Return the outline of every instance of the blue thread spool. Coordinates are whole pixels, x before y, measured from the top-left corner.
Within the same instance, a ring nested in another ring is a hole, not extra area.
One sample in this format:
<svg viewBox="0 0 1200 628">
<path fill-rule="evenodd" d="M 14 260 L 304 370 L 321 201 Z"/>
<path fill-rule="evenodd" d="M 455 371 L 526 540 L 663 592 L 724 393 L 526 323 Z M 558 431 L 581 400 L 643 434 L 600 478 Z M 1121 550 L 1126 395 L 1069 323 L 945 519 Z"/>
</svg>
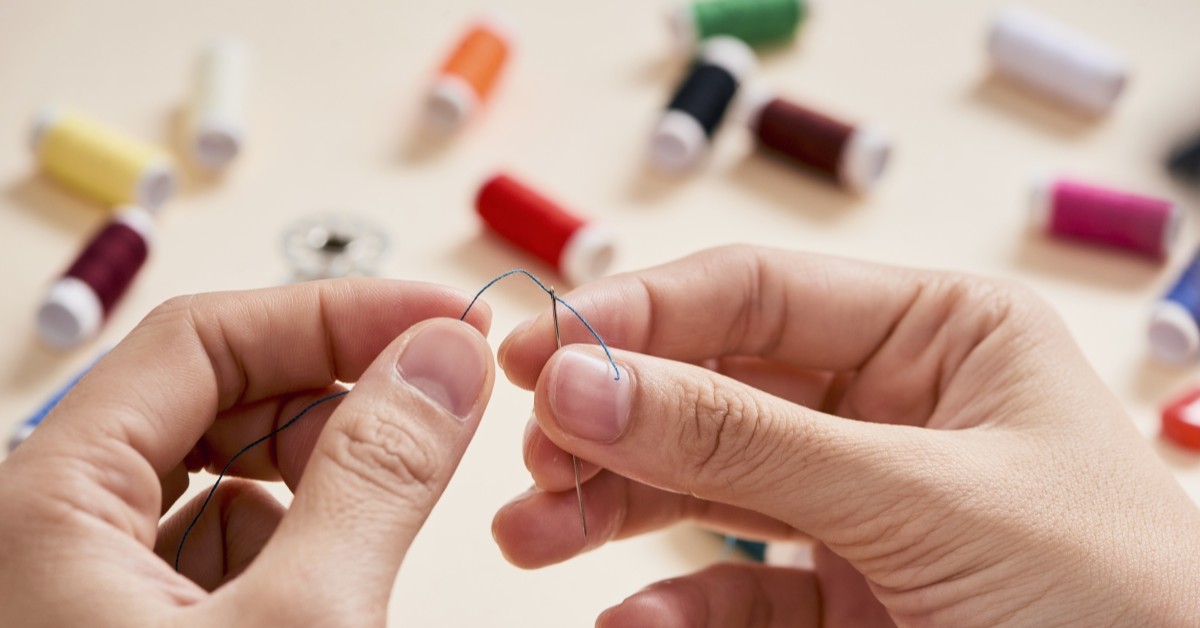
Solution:
<svg viewBox="0 0 1200 628">
<path fill-rule="evenodd" d="M 1200 353 L 1200 251 L 1197 251 L 1174 285 L 1152 310 L 1148 331 L 1151 352 L 1157 359 L 1174 364 L 1181 364 L 1195 359 Z"/>
<path fill-rule="evenodd" d="M 30 436 L 45 418 L 58 404 L 99 361 L 105 353 L 102 354 L 80 371 L 40 406 L 38 410 L 23 421 L 14 432 L 8 443 L 8 452 L 12 452 Z"/>
</svg>

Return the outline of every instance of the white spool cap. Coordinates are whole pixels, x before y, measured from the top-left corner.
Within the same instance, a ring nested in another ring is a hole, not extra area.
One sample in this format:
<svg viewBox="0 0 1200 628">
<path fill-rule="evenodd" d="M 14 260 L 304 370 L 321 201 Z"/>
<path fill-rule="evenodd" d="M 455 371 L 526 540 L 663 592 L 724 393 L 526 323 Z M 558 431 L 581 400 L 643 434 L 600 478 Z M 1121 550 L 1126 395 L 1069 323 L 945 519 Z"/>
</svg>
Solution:
<svg viewBox="0 0 1200 628">
<path fill-rule="evenodd" d="M 154 163 L 148 166 L 139 179 L 135 196 L 135 200 L 139 206 L 156 213 L 172 195 L 176 187 L 176 176 L 173 168 L 169 161 L 163 160 Z"/>
<path fill-rule="evenodd" d="M 574 285 L 581 285 L 603 277 L 607 272 L 612 262 L 615 251 L 614 240 L 611 232 L 598 225 L 588 223 L 576 230 L 568 240 L 561 254 L 559 265 L 560 273 Z"/>
<path fill-rule="evenodd" d="M 7 446 L 7 451 L 11 453 L 26 440 L 31 436 L 37 426 L 25 424 L 20 424 L 9 439 Z"/>
<path fill-rule="evenodd" d="M 509 49 L 510 53 L 515 46 L 518 32 L 516 23 L 511 14 L 505 11 L 492 9 L 485 12 L 479 17 L 477 24 L 486 29 L 502 40 Z"/>
<path fill-rule="evenodd" d="M 1156 303 L 1151 313 L 1148 330 L 1148 338 L 1151 352 L 1154 357 L 1164 362 L 1172 364 L 1183 364 L 1193 361 L 1200 353 L 1200 330 L 1196 321 L 1188 310 L 1178 303 L 1165 299 Z"/>
<path fill-rule="evenodd" d="M 865 125 L 856 128 L 844 147 L 839 159 L 838 174 L 843 185 L 856 192 L 864 193 L 870 190 L 881 178 L 886 168 L 891 151 L 891 141 L 881 130 Z"/>
<path fill-rule="evenodd" d="M 209 170 L 219 170 L 228 166 L 242 151 L 245 132 L 245 96 L 248 78 L 248 54 L 245 46 L 241 41 L 226 38 L 213 42 L 203 49 L 197 61 L 187 131 L 187 140 L 191 158 L 198 165 Z"/>
<path fill-rule="evenodd" d="M 35 117 L 30 136 L 30 147 L 35 156 L 40 156 L 41 148 L 40 150 L 41 142 L 47 128 L 54 124 L 58 119 L 61 113 L 61 109 L 57 106 L 50 105 L 43 107 Z"/>
<path fill-rule="evenodd" d="M 65 277 L 58 280 L 52 287 L 38 312 L 37 318 L 39 335 L 43 342 L 56 349 L 70 349 L 94 335 L 98 330 L 103 317 L 102 305 L 98 296 L 85 282 L 73 277 Z"/>
<path fill-rule="evenodd" d="M 1050 175 L 1036 175 L 1032 181 L 1029 200 L 1029 218 L 1031 228 L 1039 232 L 1045 232 L 1049 230 L 1053 198 L 1053 188 L 1054 178 Z"/>
<path fill-rule="evenodd" d="M 995 67 L 1000 72 L 1090 114 L 1102 114 L 1112 108 L 1127 82 L 1128 68 L 1122 56 L 1104 44 L 1069 27 L 1021 7 L 1007 7 L 998 14 L 992 24 L 988 42 L 988 52 Z"/>
<path fill-rule="evenodd" d="M 730 73 L 738 84 L 743 83 L 756 68 L 757 64 L 755 55 L 751 48 L 741 40 L 734 37 L 721 35 L 708 39 L 701 45 L 698 57 L 701 62 L 718 66 Z"/>
<path fill-rule="evenodd" d="M 694 167 L 705 154 L 709 139 L 700 123 L 694 117 L 681 111 L 670 110 L 665 113 L 656 126 L 651 138 L 650 157 L 655 167 L 665 172 L 678 173 L 686 171 Z"/>
<path fill-rule="evenodd" d="M 46 345 L 59 349 L 69 349 L 94 336 L 99 329 L 104 317 L 103 309 L 100 298 L 88 284 L 75 277 L 63 277 L 53 284 L 37 314 L 37 320 L 39 336 Z M 150 248 L 154 234 L 153 217 L 141 208 L 129 206 L 121 209 L 119 214 L 114 217 L 114 221 L 121 222 L 140 234 Z"/>
<path fill-rule="evenodd" d="M 705 154 L 710 141 L 701 123 L 689 114 L 678 110 L 667 110 L 659 121 L 651 135 L 650 156 L 652 164 L 660 170 L 671 173 L 679 173 L 693 168 Z M 737 84 L 741 84 L 757 66 L 753 51 L 742 41 L 732 37 L 720 36 L 709 39 L 701 46 L 698 58 L 700 62 L 722 68 L 732 76 Z"/>
<path fill-rule="evenodd" d="M 697 41 L 699 34 L 694 11 L 691 4 L 683 4 L 671 7 L 667 10 L 666 17 L 672 37 L 674 49 L 680 53 L 692 50 Z"/>
<path fill-rule="evenodd" d="M 468 83 L 456 75 L 441 75 L 436 79 L 426 107 L 426 121 L 431 130 L 438 133 L 448 133 L 460 128 L 479 106 L 480 97 Z"/>
<path fill-rule="evenodd" d="M 747 125 L 751 131 L 757 131 L 762 112 L 777 96 L 775 90 L 761 80 L 757 80 L 740 88 L 741 95 L 738 99 L 737 107 L 731 114 L 739 121 Z"/>
</svg>

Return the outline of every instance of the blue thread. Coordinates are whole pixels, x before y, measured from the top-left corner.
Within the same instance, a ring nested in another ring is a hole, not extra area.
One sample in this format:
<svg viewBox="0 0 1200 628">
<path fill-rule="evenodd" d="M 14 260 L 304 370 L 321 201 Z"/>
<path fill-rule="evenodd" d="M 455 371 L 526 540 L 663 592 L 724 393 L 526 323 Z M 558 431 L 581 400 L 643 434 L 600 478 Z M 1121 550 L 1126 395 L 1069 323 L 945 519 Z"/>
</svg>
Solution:
<svg viewBox="0 0 1200 628">
<path fill-rule="evenodd" d="M 549 289 L 541 280 L 527 270 L 518 268 L 510 270 L 496 277 L 483 286 L 475 295 L 460 318 L 460 320 L 465 320 L 466 316 L 483 293 L 501 280 L 515 274 L 524 275 L 536 283 L 538 287 L 549 295 L 557 302 L 563 305 L 578 319 L 598 342 L 608 360 L 614 369 L 615 376 L 613 380 L 620 381 L 620 371 L 606 343 L 585 318 L 571 305 Z"/>
<path fill-rule="evenodd" d="M 174 562 L 175 571 L 179 572 L 180 558 L 185 542 L 213 496 L 219 484 L 235 461 L 250 450 L 290 427 L 317 406 L 329 401 L 346 395 L 350 391 L 346 390 L 332 394 L 312 402 L 291 419 L 270 432 L 247 445 L 235 454 L 224 466 L 210 490 L 197 513 L 186 529 L 181 539 Z"/>
<path fill-rule="evenodd" d="M 348 390 L 332 394 L 312 402 L 291 419 L 270 432 L 245 446 L 234 455 L 230 459 L 222 469 L 196 514 L 185 530 L 178 547 L 174 563 L 175 570 L 178 574 L 182 551 L 185 543 L 214 494 L 218 486 L 236 460 L 250 450 L 275 436 L 295 424 L 310 411 L 319 405 L 348 394 Z M 499 281 L 514 274 L 522 274 L 534 281 L 539 287 L 574 314 L 598 342 L 606 355 L 616 374 L 614 380 L 620 380 L 620 372 L 605 342 L 583 316 L 571 305 L 555 294 L 534 275 L 523 269 L 512 269 L 491 280 L 477 292 L 459 319 L 464 320 L 483 293 Z"/>
</svg>

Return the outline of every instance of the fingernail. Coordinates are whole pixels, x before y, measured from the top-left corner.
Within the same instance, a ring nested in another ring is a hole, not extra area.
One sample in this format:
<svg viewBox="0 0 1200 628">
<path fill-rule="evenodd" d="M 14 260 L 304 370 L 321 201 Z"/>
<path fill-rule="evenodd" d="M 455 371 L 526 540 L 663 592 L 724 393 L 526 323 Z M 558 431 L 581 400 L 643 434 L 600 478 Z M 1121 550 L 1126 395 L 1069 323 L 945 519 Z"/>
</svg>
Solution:
<svg viewBox="0 0 1200 628">
<path fill-rule="evenodd" d="M 605 443 L 614 441 L 622 434 L 628 422 L 630 410 L 630 383 L 627 376 L 615 381 L 611 363 L 589 350 L 570 348 L 565 351 L 555 366 L 549 400 L 552 410 L 565 430 L 581 438 Z"/>
<path fill-rule="evenodd" d="M 448 322 L 438 322 L 426 326 L 411 338 L 398 359 L 397 370 L 402 379 L 456 417 L 465 418 L 476 404 L 486 377 L 488 356 L 483 355 L 471 331 L 461 324 Z"/>
</svg>

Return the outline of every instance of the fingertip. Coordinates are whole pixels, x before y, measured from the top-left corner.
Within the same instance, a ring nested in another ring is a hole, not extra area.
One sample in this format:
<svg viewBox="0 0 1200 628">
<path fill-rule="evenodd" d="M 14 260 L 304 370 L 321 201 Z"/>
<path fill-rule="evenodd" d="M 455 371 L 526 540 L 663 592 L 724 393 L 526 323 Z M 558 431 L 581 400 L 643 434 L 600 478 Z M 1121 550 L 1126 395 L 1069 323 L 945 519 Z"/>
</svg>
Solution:
<svg viewBox="0 0 1200 628">
<path fill-rule="evenodd" d="M 554 352 L 555 348 L 551 341 L 553 330 L 541 330 L 541 316 L 524 321 L 515 327 L 503 340 L 497 352 L 497 362 L 511 383 L 526 390 L 532 390 L 536 384 L 538 376 L 545 361 Z"/>
<path fill-rule="evenodd" d="M 597 628 L 615 628 L 629 626 L 656 626 L 666 628 L 684 628 L 691 625 L 673 598 L 653 589 L 648 589 L 634 594 L 616 606 L 608 609 L 599 616 L 596 623 Z"/>
<path fill-rule="evenodd" d="M 505 560 L 516 567 L 527 570 L 544 566 L 544 564 L 531 561 L 519 550 L 513 550 L 520 547 L 520 531 L 519 524 L 514 525 L 512 516 L 518 503 L 541 491 L 532 487 L 501 507 L 494 515 L 491 526 L 492 537 Z"/>
<path fill-rule="evenodd" d="M 575 462 L 570 453 L 561 448 L 548 438 L 532 416 L 526 430 L 523 451 L 524 462 L 537 487 L 549 492 L 556 492 L 573 490 L 575 485 Z M 602 470 L 599 466 L 582 459 L 578 459 L 580 481 L 585 482 L 596 476 Z"/>
<path fill-rule="evenodd" d="M 466 316 L 461 319 L 475 328 L 486 338 L 490 333 L 490 328 L 492 323 L 493 315 L 490 305 L 483 301 L 476 301 L 466 313 Z"/>
<path fill-rule="evenodd" d="M 535 569 L 564 561 L 603 542 L 610 534 L 600 533 L 584 538 L 578 527 L 576 497 L 574 493 L 548 493 L 534 487 L 502 507 L 493 519 L 493 536 L 507 561 L 521 569 Z"/>
</svg>

